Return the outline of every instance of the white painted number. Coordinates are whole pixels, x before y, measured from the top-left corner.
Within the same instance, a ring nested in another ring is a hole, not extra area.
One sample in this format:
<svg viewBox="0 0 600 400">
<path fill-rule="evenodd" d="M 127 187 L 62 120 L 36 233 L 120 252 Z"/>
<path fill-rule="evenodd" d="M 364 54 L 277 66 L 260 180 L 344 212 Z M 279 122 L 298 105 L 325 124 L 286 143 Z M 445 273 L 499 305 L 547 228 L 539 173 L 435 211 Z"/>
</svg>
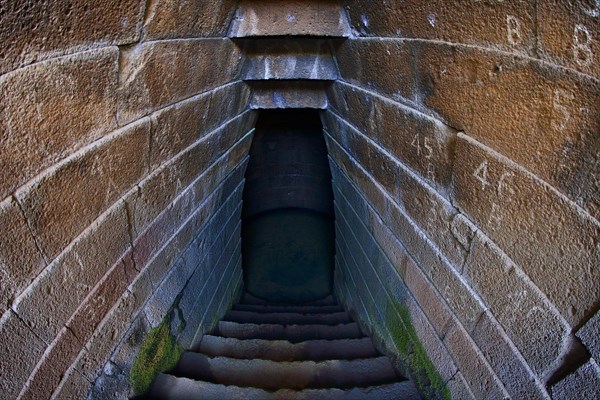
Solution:
<svg viewBox="0 0 600 400">
<path fill-rule="evenodd" d="M 487 186 L 491 185 L 490 184 L 488 180 L 488 162 L 484 161 L 475 171 L 473 174 L 474 177 L 481 182 L 482 186 L 482 190 L 485 190 Z"/>
<path fill-rule="evenodd" d="M 587 27 L 578 23 L 575 27 L 573 35 L 573 56 L 577 64 L 583 67 L 587 67 L 592 63 L 593 57 L 593 53 L 591 48 L 592 38 L 591 34 Z"/>
<path fill-rule="evenodd" d="M 507 15 L 506 22 L 507 20 L 507 34 L 508 42 L 513 45 L 517 45 L 521 43 L 522 39 L 521 30 L 521 24 L 519 20 L 515 17 L 511 15 Z"/>
</svg>

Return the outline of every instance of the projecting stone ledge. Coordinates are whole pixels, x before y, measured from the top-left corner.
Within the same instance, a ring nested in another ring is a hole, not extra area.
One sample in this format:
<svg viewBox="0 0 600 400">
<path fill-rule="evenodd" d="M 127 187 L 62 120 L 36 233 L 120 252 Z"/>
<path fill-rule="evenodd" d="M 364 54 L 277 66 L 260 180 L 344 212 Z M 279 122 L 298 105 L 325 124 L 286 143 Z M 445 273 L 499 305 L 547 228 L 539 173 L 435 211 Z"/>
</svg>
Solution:
<svg viewBox="0 0 600 400">
<path fill-rule="evenodd" d="M 245 40 L 243 51 L 247 58 L 242 73 L 243 80 L 266 80 L 273 79 L 280 80 L 301 79 L 324 80 L 336 80 L 338 76 L 337 69 L 327 41 L 319 39 L 261 39 Z"/>
<path fill-rule="evenodd" d="M 230 28 L 229 37 L 234 38 L 264 36 L 312 36 L 335 37 L 350 37 L 350 27 L 346 15 L 338 2 L 329 0 L 319 0 L 284 2 L 272 0 L 249 0 L 241 2 Z"/>
<path fill-rule="evenodd" d="M 247 82 L 250 86 L 252 90 L 250 109 L 268 109 L 301 108 L 323 109 L 327 108 L 326 86 L 331 83 L 324 81 L 253 81 Z"/>
</svg>

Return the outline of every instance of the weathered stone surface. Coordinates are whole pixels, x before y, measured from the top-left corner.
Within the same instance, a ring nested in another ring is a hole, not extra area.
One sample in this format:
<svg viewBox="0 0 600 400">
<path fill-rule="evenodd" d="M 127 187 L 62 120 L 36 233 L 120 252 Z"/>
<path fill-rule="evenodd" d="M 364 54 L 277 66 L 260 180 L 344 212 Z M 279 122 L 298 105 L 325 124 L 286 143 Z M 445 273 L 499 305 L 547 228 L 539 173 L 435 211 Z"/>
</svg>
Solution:
<svg viewBox="0 0 600 400">
<path fill-rule="evenodd" d="M 473 394 L 470 390 L 465 380 L 460 371 L 452 378 L 452 379 L 448 381 L 446 385 L 451 394 L 452 399 L 465 399 L 465 400 L 469 399 L 476 400 Z"/>
<path fill-rule="evenodd" d="M 318 39 L 262 39 L 243 44 L 244 53 L 247 57 L 241 73 L 242 80 L 280 80 L 303 79 L 326 80 L 335 80 L 338 76 L 337 69 L 328 42 Z"/>
<path fill-rule="evenodd" d="M 226 154 L 226 163 L 233 167 L 240 161 L 242 154 L 248 151 L 247 147 L 237 155 L 233 152 L 226 153 L 233 148 L 238 149 L 237 142 L 243 141 L 247 126 L 249 114 L 240 116 L 218 129 L 202 137 L 158 169 L 140 183 L 140 189 L 126 199 L 131 216 L 134 241 L 158 215 L 187 187 L 200 175 Z"/>
<path fill-rule="evenodd" d="M 451 176 L 451 167 L 454 149 L 455 131 L 438 121 L 404 105 L 375 96 L 358 88 L 341 83 L 336 83 L 333 88 L 339 92 L 335 97 L 333 106 L 339 116 L 358 129 L 365 135 L 382 146 L 400 161 L 415 171 L 434 186 L 441 193 L 445 194 L 449 185 Z M 340 126 L 336 129 L 345 129 Z"/>
<path fill-rule="evenodd" d="M 473 291 L 464 282 L 458 273 L 440 253 L 436 247 L 401 209 L 387 197 L 384 196 L 383 208 L 377 211 L 387 221 L 391 229 L 404 245 L 409 253 L 432 281 L 452 310 L 462 323 L 470 330 L 473 326 L 483 311 L 482 304 Z M 375 185 L 373 179 L 360 170 L 354 161 L 343 161 L 347 156 L 330 142 L 329 150 L 334 160 L 341 159 L 340 167 L 347 174 L 351 181 L 356 182 L 363 193 L 369 193 L 369 198 L 373 193 L 377 193 L 381 188 Z"/>
<path fill-rule="evenodd" d="M 65 371 L 69 368 L 82 347 L 82 343 L 77 339 L 69 329 L 63 328 L 56 339 L 49 347 L 40 361 L 35 371 L 29 379 L 27 385 L 21 393 L 19 399 L 30 399 L 35 400 L 45 398 L 49 398 L 59 384 Z"/>
<path fill-rule="evenodd" d="M 357 36 L 372 36 L 418 38 L 470 44 L 535 55 L 535 7 L 533 3 L 516 0 L 498 2 L 491 0 L 478 1 L 462 0 L 450 2 L 439 0 L 424 2 L 417 0 L 384 0 L 377 7 L 373 7 L 369 0 L 357 0 L 346 5 L 353 30 Z"/>
<path fill-rule="evenodd" d="M 444 337 L 450 321 L 452 317 L 452 313 L 441 296 L 437 291 L 434 286 L 422 272 L 411 258 L 409 258 L 406 267 L 405 283 L 415 298 L 423 312 L 439 337 Z"/>
<path fill-rule="evenodd" d="M 168 0 L 166 1 L 155 1 L 148 3 L 149 8 L 146 12 L 147 16 L 143 28 L 143 40 L 151 40 L 173 38 L 208 37 L 216 36 L 221 37 L 226 36 L 229 25 L 235 11 L 236 0 L 227 0 L 215 2 L 210 0 Z"/>
<path fill-rule="evenodd" d="M 504 56 L 473 49 L 460 48 L 437 44 L 422 44 L 419 51 L 417 68 L 421 71 L 420 85 L 424 95 L 424 104 L 443 116 L 453 128 L 459 129 L 531 171 L 566 195 L 598 220 L 600 216 L 600 168 L 598 151 L 600 140 L 600 83 L 576 73 L 554 67 L 526 58 Z"/>
<path fill-rule="evenodd" d="M 576 371 L 561 381 L 551 388 L 552 398 L 557 400 L 580 399 L 592 399 L 600 397 L 600 367 L 594 358 L 587 362 Z"/>
<path fill-rule="evenodd" d="M 227 120 L 234 118 L 241 113 L 248 104 L 250 92 L 246 85 L 240 82 L 217 89 L 183 101 L 159 111 L 151 117 L 152 125 L 152 138 L 150 160 L 152 170 L 157 168 L 160 164 L 169 160 L 204 135 L 208 134 Z"/>
<path fill-rule="evenodd" d="M 590 319 L 576 332 L 576 336 L 580 339 L 591 354 L 596 360 L 600 360 L 600 311 L 597 311 L 595 315 Z"/>
<path fill-rule="evenodd" d="M 282 2 L 275 0 L 243 0 L 239 6 L 232 22 L 229 37 L 270 36 L 322 36 L 345 37 L 349 36 L 350 30 L 346 16 L 342 8 L 337 1 L 327 0 L 290 1 Z"/>
<path fill-rule="evenodd" d="M 44 258 L 38 249 L 17 202 L 10 196 L 0 203 L 0 251 L 0 282 L 2 289 L 0 293 L 0 313 L 4 313 L 11 305 L 13 301 L 33 280 L 46 265 Z"/>
<path fill-rule="evenodd" d="M 3 183 L 0 188 L 0 198 L 4 198 L 41 171 L 85 145 L 101 137 L 116 125 L 114 114 L 116 97 L 118 50 L 115 46 L 51 60 L 28 67 L 0 77 L 0 96 L 2 103 L 0 110 L 0 179 Z"/>
<path fill-rule="evenodd" d="M 104 319 L 92 337 L 86 344 L 84 349 L 79 355 L 74 364 L 76 368 L 90 381 L 94 381 L 109 358 L 117 344 L 121 341 L 131 322 L 139 310 L 140 305 L 136 299 L 136 295 L 126 291 Z"/>
<path fill-rule="evenodd" d="M 504 387 L 483 357 L 476 345 L 459 323 L 453 322 L 443 340 L 443 342 L 455 361 L 457 366 L 462 374 L 475 398 L 482 399 L 501 399 L 510 398 Z"/>
<path fill-rule="evenodd" d="M 65 375 L 61 383 L 52 395 L 51 400 L 72 399 L 81 399 L 85 397 L 91 384 L 81 373 L 74 368 L 70 368 Z"/>
<path fill-rule="evenodd" d="M 0 320 L 0 369 L 3 373 L 0 377 L 0 389 L 6 398 L 16 398 L 36 365 L 41 358 L 47 345 L 41 341 L 21 320 L 16 314 L 9 310 L 4 314 Z"/>
<path fill-rule="evenodd" d="M 419 341 L 431 361 L 444 382 L 450 380 L 458 372 L 457 368 L 448 351 L 444 346 L 426 315 L 417 303 L 412 299 L 407 302 L 407 307 L 410 313 L 410 321 L 417 335 Z"/>
<path fill-rule="evenodd" d="M 567 326 L 553 310 L 553 306 L 540 296 L 534 286 L 530 284 L 524 274 L 479 231 L 471 247 L 470 257 L 464 270 L 464 274 L 472 288 L 480 294 L 492 313 L 504 328 L 511 340 L 519 350 L 532 369 L 540 376 L 547 370 L 560 355 L 563 341 L 569 333 Z"/>
<path fill-rule="evenodd" d="M 0 57 L 0 75 L 19 67 L 53 57 L 104 45 L 120 45 L 136 41 L 139 36 L 139 30 L 144 11 L 144 2 L 137 0 L 118 1 L 113 0 L 64 2 L 54 2 L 46 3 L 31 0 L 22 2 L 3 1 L 0 13 L 0 41 L 4 45 Z"/>
<path fill-rule="evenodd" d="M 572 2 L 554 0 L 540 2 L 537 9 L 538 27 L 538 44 L 541 57 L 547 61 L 568 67 L 598 78 L 600 77 L 600 58 L 598 54 L 600 43 L 600 4 L 596 1 L 582 1 Z"/>
<path fill-rule="evenodd" d="M 41 247 L 51 261 L 93 221 L 141 179 L 147 172 L 148 145 L 150 125 L 148 119 L 135 124 L 118 131 L 96 142 L 82 152 L 62 163 L 37 180 L 27 185 L 18 192 L 17 196 L 32 229 Z"/>
<path fill-rule="evenodd" d="M 504 385 L 511 398 L 518 399 L 537 399 L 548 398 L 548 394 L 545 387 L 529 368 L 523 359 L 492 315 L 485 313 L 479 321 L 471 334 L 472 338 L 490 365 Z"/>
<path fill-rule="evenodd" d="M 47 268 L 40 275 L 30 287 L 18 298 L 14 308 L 19 315 L 34 331 L 37 335 L 48 343 L 52 342 L 62 327 L 100 279 L 125 252 L 129 243 L 129 238 L 126 212 L 124 202 L 119 202 L 100 218 L 96 221 L 58 258 Z"/>
<path fill-rule="evenodd" d="M 377 92 L 394 100 L 413 99 L 415 86 L 415 78 L 413 70 L 413 59 L 411 47 L 407 42 L 376 39 L 349 39 L 335 49 L 335 55 L 342 79 L 353 84 Z"/>
<path fill-rule="evenodd" d="M 306 81 L 286 81 L 282 82 L 268 81 L 257 81 L 249 83 L 252 90 L 252 95 L 250 105 L 250 109 L 265 109 L 304 108 L 323 109 L 327 108 L 327 98 L 325 92 L 327 83 Z"/>
<path fill-rule="evenodd" d="M 242 58 L 239 48 L 227 39 L 191 39 L 149 42 L 140 44 L 121 50 L 120 59 L 121 68 L 118 111 L 117 116 L 119 123 L 123 125 L 158 109 L 212 89 L 238 78 Z"/>
<path fill-rule="evenodd" d="M 600 298 L 600 227 L 593 219 L 576 209 L 572 204 L 535 178 L 488 148 L 463 134 L 459 134 L 454 175 L 455 192 L 454 196 L 455 202 L 531 279 L 556 306 L 570 326 L 577 326 L 597 305 Z"/>
<path fill-rule="evenodd" d="M 91 336 L 106 314 L 122 295 L 130 282 L 125 273 L 125 269 L 123 260 L 119 260 L 113 266 L 92 290 L 88 296 L 83 300 L 81 304 L 67 323 L 67 326 L 70 330 L 80 342 L 85 343 Z"/>
</svg>

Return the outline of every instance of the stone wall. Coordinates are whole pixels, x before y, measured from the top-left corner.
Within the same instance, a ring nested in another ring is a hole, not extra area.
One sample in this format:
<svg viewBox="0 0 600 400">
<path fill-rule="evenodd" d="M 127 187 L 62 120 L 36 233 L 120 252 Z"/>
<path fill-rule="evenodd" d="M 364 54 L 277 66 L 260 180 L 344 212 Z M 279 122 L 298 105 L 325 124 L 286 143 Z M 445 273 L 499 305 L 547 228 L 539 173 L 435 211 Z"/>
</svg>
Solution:
<svg viewBox="0 0 600 400">
<path fill-rule="evenodd" d="M 598 209 L 600 194 L 600 62 L 598 51 L 600 7 L 597 2 L 473 1 L 443 2 L 383 1 L 375 8 L 370 1 L 344 1 L 354 35 L 334 50 L 340 77 L 328 92 L 329 108 L 323 115 L 334 181 L 337 229 L 336 291 L 390 352 L 401 356 L 400 367 L 410 368 L 426 389 L 444 396 L 443 381 L 454 398 L 595 398 L 600 382 L 598 343 L 600 294 L 600 229 Z M 437 369 L 438 376 L 414 356 L 421 345 Z M 421 344 L 411 338 L 414 329 Z"/>
<path fill-rule="evenodd" d="M 113 395 L 114 380 L 127 375 L 143 335 L 169 315 L 179 318 L 175 333 L 181 346 L 190 347 L 224 312 L 241 286 L 240 223 L 242 188 L 255 116 L 248 108 L 250 91 L 239 80 L 243 57 L 237 47 L 225 37 L 236 6 L 235 1 L 102 1 L 66 2 L 7 1 L 0 6 L 0 98 L 0 231 L 0 344 L 0 390 L 5 398 L 83 398 L 95 381 L 94 397 Z"/>
</svg>

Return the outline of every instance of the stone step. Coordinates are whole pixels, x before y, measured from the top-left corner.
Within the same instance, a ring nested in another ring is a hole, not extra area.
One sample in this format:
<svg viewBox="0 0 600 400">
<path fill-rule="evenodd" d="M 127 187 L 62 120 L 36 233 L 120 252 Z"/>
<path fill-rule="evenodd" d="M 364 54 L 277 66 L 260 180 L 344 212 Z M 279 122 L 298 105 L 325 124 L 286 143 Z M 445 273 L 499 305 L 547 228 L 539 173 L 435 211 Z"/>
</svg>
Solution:
<svg viewBox="0 0 600 400">
<path fill-rule="evenodd" d="M 337 68 L 328 44 L 325 40 L 313 39 L 260 39 L 246 42 L 243 48 L 246 59 L 241 74 L 242 80 L 293 80 L 297 79 L 312 80 L 336 80 L 338 76 Z"/>
<path fill-rule="evenodd" d="M 264 305 L 242 304 L 235 304 L 232 308 L 232 310 L 239 311 L 246 311 L 258 313 L 290 313 L 307 314 L 330 313 L 340 312 L 344 311 L 343 307 L 339 305 L 321 306 L 274 306 Z"/>
<path fill-rule="evenodd" d="M 362 338 L 364 336 L 355 322 L 333 326 L 323 325 L 290 325 L 286 326 L 277 324 L 240 324 L 235 322 L 225 321 L 220 321 L 212 332 L 216 336 L 220 336 L 241 339 L 285 340 L 295 343 L 311 340 L 321 340 L 344 339 Z"/>
<path fill-rule="evenodd" d="M 354 359 L 375 357 L 379 355 L 370 338 L 366 337 L 357 339 L 323 340 L 315 340 L 293 343 L 282 340 L 274 340 L 252 339 L 243 340 L 209 335 L 205 335 L 196 350 L 210 357 L 222 356 L 241 359 L 264 359 L 274 361 L 300 361 L 309 360 L 316 361 L 346 359 Z"/>
<path fill-rule="evenodd" d="M 352 322 L 350 315 L 346 312 L 308 314 L 290 313 L 258 313 L 247 311 L 243 311 L 231 310 L 223 318 L 224 321 L 228 321 L 242 323 L 267 324 L 294 325 L 312 324 L 327 325 L 335 325 Z"/>
<path fill-rule="evenodd" d="M 156 379 L 148 398 L 158 400 L 288 400 L 415 400 L 419 400 L 421 397 L 410 380 L 395 383 L 362 388 L 340 389 L 336 388 L 324 389 L 307 389 L 298 391 L 283 389 L 272 392 L 252 387 L 243 387 L 229 386 L 184 378 L 179 378 L 166 374 L 159 374 Z"/>
<path fill-rule="evenodd" d="M 337 1 L 329 0 L 308 0 L 292 2 L 281 2 L 274 6 L 272 2 L 261 0 L 242 0 L 232 21 L 229 32 L 229 37 L 234 38 L 274 36 L 278 37 L 287 36 L 296 36 L 349 37 L 351 32 L 349 23 L 343 8 Z"/>
<path fill-rule="evenodd" d="M 322 81 L 301 80 L 299 81 L 247 81 L 252 91 L 250 102 L 250 109 L 284 109 L 297 108 L 326 109 L 328 105 L 328 101 L 326 93 L 327 88 L 330 82 Z"/>
<path fill-rule="evenodd" d="M 172 373 L 176 376 L 208 381 L 215 383 L 245 387 L 255 387 L 270 390 L 275 390 L 284 388 L 298 390 L 309 388 L 342 388 L 361 387 L 391 383 L 399 379 L 389 359 L 383 356 L 365 359 L 347 360 L 304 361 L 278 362 L 269 360 L 255 359 L 248 360 L 223 357 L 210 358 L 203 354 L 191 352 L 184 352 Z"/>
<path fill-rule="evenodd" d="M 240 304 L 256 305 L 275 306 L 325 306 L 338 305 L 338 304 L 334 297 L 330 295 L 324 298 L 313 301 L 300 304 L 281 304 L 270 302 L 255 296 L 245 291 L 239 303 Z"/>
</svg>

